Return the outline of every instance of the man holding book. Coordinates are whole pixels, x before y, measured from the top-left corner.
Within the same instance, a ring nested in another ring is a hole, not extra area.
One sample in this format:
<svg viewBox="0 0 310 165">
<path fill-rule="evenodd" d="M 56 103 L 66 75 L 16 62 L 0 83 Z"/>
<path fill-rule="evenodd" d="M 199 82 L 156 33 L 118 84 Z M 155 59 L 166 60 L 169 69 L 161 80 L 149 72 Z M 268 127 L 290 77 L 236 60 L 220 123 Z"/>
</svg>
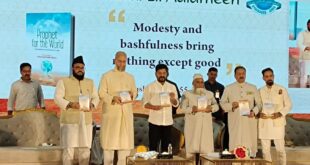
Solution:
<svg viewBox="0 0 310 165">
<path fill-rule="evenodd" d="M 215 98 L 212 92 L 205 89 L 204 84 L 203 76 L 200 74 L 195 74 L 193 77 L 193 83 L 192 81 L 193 89 L 186 91 L 183 94 L 181 102 L 181 109 L 185 114 L 185 125 L 184 130 L 186 142 L 185 144 L 186 152 L 186 157 L 192 157 L 196 154 L 207 154 L 214 151 L 213 133 L 212 112 L 218 111 L 219 107 Z"/>
<path fill-rule="evenodd" d="M 257 119 L 255 119 L 255 115 L 261 110 L 261 100 L 257 87 L 249 83 L 245 82 L 246 76 L 246 69 L 242 66 L 237 66 L 234 71 L 235 75 L 236 82 L 229 85 L 225 88 L 223 95 L 220 101 L 221 106 L 225 112 L 228 112 L 229 142 L 229 150 L 232 150 L 237 147 L 241 145 L 246 147 L 251 150 L 251 156 L 254 157 L 256 156 L 257 148 Z"/>
</svg>

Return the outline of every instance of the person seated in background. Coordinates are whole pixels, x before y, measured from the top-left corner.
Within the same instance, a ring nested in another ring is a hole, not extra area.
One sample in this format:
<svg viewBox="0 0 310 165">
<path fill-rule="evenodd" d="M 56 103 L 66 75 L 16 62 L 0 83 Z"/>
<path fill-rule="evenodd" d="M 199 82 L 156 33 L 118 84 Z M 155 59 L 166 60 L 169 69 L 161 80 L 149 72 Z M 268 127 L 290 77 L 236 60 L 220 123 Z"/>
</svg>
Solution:
<svg viewBox="0 0 310 165">
<path fill-rule="evenodd" d="M 199 161 L 199 154 L 206 154 L 214 151 L 213 134 L 212 116 L 212 112 L 215 112 L 219 110 L 219 107 L 214 97 L 212 92 L 209 91 L 204 88 L 204 82 L 202 74 L 194 74 L 193 79 L 192 86 L 193 84 L 193 89 L 184 92 L 182 98 L 180 105 L 181 105 L 181 109 L 185 114 L 185 126 L 184 128 L 185 140 L 186 157 L 191 158 L 197 154 L 196 159 L 196 163 L 200 162 Z"/>
<path fill-rule="evenodd" d="M 13 111 L 25 110 L 28 109 L 37 108 L 38 104 L 41 109 L 45 109 L 44 98 L 41 86 L 38 82 L 31 79 L 31 65 L 28 63 L 22 63 L 20 66 L 20 70 L 21 78 L 13 83 L 11 86 L 10 94 L 9 96 L 7 105 L 8 115 L 12 115 Z M 15 108 L 14 106 L 15 103 Z"/>
</svg>

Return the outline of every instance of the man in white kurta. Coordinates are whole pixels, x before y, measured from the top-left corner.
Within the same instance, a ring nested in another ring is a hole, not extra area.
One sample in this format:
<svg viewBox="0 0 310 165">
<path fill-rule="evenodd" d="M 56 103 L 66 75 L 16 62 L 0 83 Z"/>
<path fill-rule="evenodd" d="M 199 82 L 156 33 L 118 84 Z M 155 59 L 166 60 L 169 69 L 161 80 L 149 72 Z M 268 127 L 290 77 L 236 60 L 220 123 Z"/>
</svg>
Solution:
<svg viewBox="0 0 310 165">
<path fill-rule="evenodd" d="M 185 145 L 186 153 L 187 157 L 191 157 L 195 154 L 206 154 L 214 151 L 213 133 L 212 112 L 218 111 L 219 107 L 214 97 L 212 92 L 208 91 L 204 88 L 204 82 L 202 74 L 195 74 L 193 78 L 193 90 L 189 90 L 184 92 L 182 97 L 181 104 L 181 111 L 185 113 L 185 125 L 184 129 L 185 137 Z"/>
<path fill-rule="evenodd" d="M 79 164 L 82 165 L 89 165 L 90 152 L 92 137 L 92 114 L 91 110 L 95 109 L 99 102 L 99 98 L 98 96 L 96 87 L 91 79 L 84 78 L 84 74 L 85 74 L 83 58 L 80 56 L 73 60 L 72 68 L 73 76 L 68 77 L 58 81 L 55 92 L 54 100 L 56 104 L 60 107 L 61 111 L 60 120 L 60 144 L 64 147 L 63 154 L 63 165 L 73 165 L 74 154 L 78 154 Z M 84 103 L 80 102 L 84 99 Z M 76 150 L 78 153 L 75 153 Z"/>
<path fill-rule="evenodd" d="M 285 137 L 285 128 L 286 122 L 285 117 L 287 113 L 291 110 L 292 105 L 286 89 L 278 84 L 274 84 L 274 76 L 272 68 L 267 68 L 262 71 L 264 81 L 265 81 L 266 85 L 259 90 L 261 97 L 263 105 L 262 111 L 259 115 L 260 119 L 259 120 L 259 139 L 261 139 L 264 159 L 271 161 L 271 157 L 270 150 L 271 140 L 273 140 L 278 154 L 279 161 L 281 165 L 286 165 L 286 157 L 284 135 Z"/>
<path fill-rule="evenodd" d="M 299 33 L 297 39 L 297 45 L 299 49 L 300 65 L 300 73 L 301 77 L 300 82 L 301 87 L 306 87 L 307 83 L 310 83 L 310 82 L 306 82 L 309 81 L 310 81 L 310 79 L 308 80 L 308 74 L 310 78 L 310 19 L 307 22 L 307 29 L 304 31 Z"/>
<path fill-rule="evenodd" d="M 239 146 L 245 146 L 251 150 L 251 156 L 254 157 L 256 156 L 257 148 L 257 119 L 255 119 L 255 115 L 261 110 L 261 99 L 259 93 L 257 89 L 254 85 L 245 82 L 246 74 L 246 69 L 242 66 L 237 66 L 234 71 L 235 75 L 236 82 L 229 85 L 225 88 L 223 95 L 220 101 L 220 104 L 224 111 L 228 112 L 229 141 L 229 150 L 233 150 Z M 247 110 L 247 114 L 242 112 L 246 112 Z"/>
<path fill-rule="evenodd" d="M 99 89 L 99 94 L 100 98 L 103 102 L 101 130 L 100 131 L 100 140 L 102 147 L 104 151 L 104 165 L 113 165 L 114 153 L 116 150 L 118 154 L 118 165 L 126 165 L 126 157 L 130 155 L 130 150 L 134 148 L 134 140 L 133 117 L 133 101 L 137 95 L 137 89 L 135 83 L 134 77 L 130 74 L 125 71 L 127 60 L 127 55 L 123 52 L 117 52 L 115 56 L 115 68 L 109 71 L 104 74 L 101 79 Z"/>
<path fill-rule="evenodd" d="M 168 67 L 164 64 L 158 64 L 155 68 L 155 75 L 157 80 L 151 83 L 145 87 L 143 95 L 143 101 L 144 107 L 150 110 L 148 119 L 149 123 L 149 149 L 153 151 L 167 151 L 169 143 L 171 143 L 171 129 L 173 124 L 172 111 L 172 107 L 178 107 L 179 103 L 177 96 L 177 90 L 175 86 L 167 81 L 168 71 Z"/>
</svg>

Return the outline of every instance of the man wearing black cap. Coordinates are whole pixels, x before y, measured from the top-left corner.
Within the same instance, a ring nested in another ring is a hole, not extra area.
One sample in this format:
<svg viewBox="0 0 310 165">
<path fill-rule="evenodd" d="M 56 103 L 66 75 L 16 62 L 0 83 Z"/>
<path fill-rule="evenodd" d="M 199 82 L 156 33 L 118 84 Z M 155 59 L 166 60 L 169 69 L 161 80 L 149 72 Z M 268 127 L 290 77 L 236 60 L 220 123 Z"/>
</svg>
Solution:
<svg viewBox="0 0 310 165">
<path fill-rule="evenodd" d="M 55 92 L 54 100 L 57 105 L 61 108 L 60 123 L 61 127 L 60 131 L 60 144 L 64 147 L 63 154 L 63 165 L 72 165 L 73 161 L 75 148 L 78 148 L 78 153 L 79 165 L 89 165 L 90 150 L 92 137 L 92 114 L 91 110 L 95 109 L 99 102 L 99 99 L 96 87 L 91 79 L 84 78 L 85 72 L 84 68 L 85 64 L 84 64 L 82 56 L 78 56 L 73 60 L 72 67 L 72 76 L 63 79 L 58 81 Z"/>
</svg>

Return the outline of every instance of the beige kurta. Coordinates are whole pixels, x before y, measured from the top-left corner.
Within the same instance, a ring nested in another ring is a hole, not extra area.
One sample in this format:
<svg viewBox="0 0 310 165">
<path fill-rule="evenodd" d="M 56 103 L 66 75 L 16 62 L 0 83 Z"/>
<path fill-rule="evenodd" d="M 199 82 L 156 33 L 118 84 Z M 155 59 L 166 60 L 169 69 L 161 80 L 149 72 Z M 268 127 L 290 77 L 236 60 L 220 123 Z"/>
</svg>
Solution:
<svg viewBox="0 0 310 165">
<path fill-rule="evenodd" d="M 286 89 L 280 85 L 275 84 L 270 88 L 269 89 L 266 85 L 259 90 L 261 97 L 263 105 L 262 112 L 266 114 L 270 114 L 272 112 L 280 112 L 283 116 L 277 119 L 259 119 L 259 138 L 262 139 L 284 139 L 285 131 L 284 133 L 286 122 L 285 117 L 287 113 L 291 110 L 292 104 Z"/>
<path fill-rule="evenodd" d="M 310 32 L 308 31 L 302 31 L 304 32 L 300 32 L 297 38 L 297 45 L 300 51 L 300 59 L 309 60 L 310 60 L 310 51 L 305 51 L 306 46 L 307 47 L 310 47 Z"/>
<path fill-rule="evenodd" d="M 84 78 L 83 80 L 79 81 L 72 76 L 58 81 L 55 92 L 54 101 L 61 109 L 60 121 L 61 125 L 61 145 L 65 147 L 86 147 L 91 148 L 92 132 L 92 112 L 85 112 L 73 109 L 66 109 L 67 105 L 71 102 L 79 102 L 79 95 L 86 95 L 90 97 L 92 103 L 95 107 L 99 104 L 99 99 L 95 85 L 91 79 Z"/>
<path fill-rule="evenodd" d="M 112 105 L 112 100 L 114 96 L 119 96 L 119 93 L 123 91 L 129 91 L 133 94 L 133 98 L 136 98 L 137 94 L 137 89 L 135 83 L 134 77 L 126 72 L 120 72 L 115 69 L 110 71 L 109 71 L 102 76 L 99 87 L 99 95 L 101 100 L 103 100 L 103 110 L 101 127 L 100 136 L 102 148 L 105 150 L 128 150 L 134 148 L 134 141 L 133 118 L 132 103 L 123 104 L 123 105 L 116 104 Z"/>
<path fill-rule="evenodd" d="M 247 83 L 243 83 L 241 84 L 236 82 L 229 85 L 225 88 L 224 92 L 220 101 L 220 104 L 224 111 L 228 113 L 228 117 L 229 141 L 229 150 L 232 150 L 237 147 L 241 145 L 245 146 L 251 149 L 253 154 L 257 152 L 257 119 L 253 118 L 248 118 L 250 117 L 240 115 L 239 109 L 235 109 L 233 113 L 232 108 L 232 103 L 237 102 L 241 100 L 245 100 L 249 101 L 249 107 L 257 114 L 261 109 L 261 99 L 258 91 L 254 85 Z"/>
<path fill-rule="evenodd" d="M 198 97 L 202 96 L 206 96 L 208 101 L 208 105 L 212 105 L 212 112 L 216 112 L 219 108 L 219 107 L 214 97 L 212 92 L 205 90 L 204 94 L 202 95 L 195 94 L 192 90 L 184 92 L 181 102 L 181 111 L 185 113 L 185 127 L 184 127 L 186 151 L 188 153 L 197 153 L 206 154 L 214 151 L 213 132 L 212 117 L 212 113 L 200 112 L 193 114 L 192 111 L 192 107 L 197 105 L 198 101 Z"/>
</svg>

